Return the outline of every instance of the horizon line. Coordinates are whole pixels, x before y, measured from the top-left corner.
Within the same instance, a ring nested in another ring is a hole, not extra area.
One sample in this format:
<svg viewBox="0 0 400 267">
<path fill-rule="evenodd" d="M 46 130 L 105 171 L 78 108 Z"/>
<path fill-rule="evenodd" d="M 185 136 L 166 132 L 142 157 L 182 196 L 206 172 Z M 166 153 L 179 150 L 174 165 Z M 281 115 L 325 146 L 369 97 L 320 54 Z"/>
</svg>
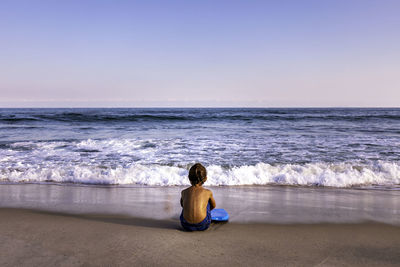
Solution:
<svg viewBox="0 0 400 267">
<path fill-rule="evenodd" d="M 330 109 L 338 108 L 347 109 L 363 109 L 361 108 L 370 109 L 396 109 L 400 108 L 400 106 L 397 107 L 393 106 L 269 106 L 271 107 L 261 106 L 250 107 L 248 106 L 206 106 L 173 106 L 175 107 L 167 106 L 136 106 L 138 107 L 130 106 L 94 106 L 90 107 L 86 106 L 78 106 L 74 107 L 68 106 L 46 107 L 24 107 L 20 106 L 14 107 L 6 107 L 0 106 L 0 109 L 101 109 L 153 109 L 165 109 L 169 108 L 174 109 L 213 109 L 211 108 L 218 109 L 280 109 L 284 108 L 293 109 L 302 109 L 300 108 L 309 109 Z"/>
</svg>

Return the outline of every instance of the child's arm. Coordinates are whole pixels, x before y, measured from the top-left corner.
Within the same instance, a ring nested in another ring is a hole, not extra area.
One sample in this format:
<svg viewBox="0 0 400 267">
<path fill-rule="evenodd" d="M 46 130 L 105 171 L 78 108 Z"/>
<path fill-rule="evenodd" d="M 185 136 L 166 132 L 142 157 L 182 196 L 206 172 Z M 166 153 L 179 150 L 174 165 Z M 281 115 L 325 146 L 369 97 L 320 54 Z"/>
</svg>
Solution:
<svg viewBox="0 0 400 267">
<path fill-rule="evenodd" d="M 181 193 L 180 204 L 183 209 L 183 190 Z"/>
<path fill-rule="evenodd" d="M 210 192 L 210 200 L 209 198 L 210 206 L 210 210 L 214 209 L 216 207 L 216 203 L 214 197 L 213 199 L 213 195 L 211 191 Z"/>
</svg>

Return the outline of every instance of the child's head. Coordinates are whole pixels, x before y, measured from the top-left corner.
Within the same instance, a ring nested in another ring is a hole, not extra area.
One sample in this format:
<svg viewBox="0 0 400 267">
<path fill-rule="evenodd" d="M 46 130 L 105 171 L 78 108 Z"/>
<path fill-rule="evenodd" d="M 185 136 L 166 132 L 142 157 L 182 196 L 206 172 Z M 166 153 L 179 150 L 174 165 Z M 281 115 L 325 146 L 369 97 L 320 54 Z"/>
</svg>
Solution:
<svg viewBox="0 0 400 267">
<path fill-rule="evenodd" d="M 192 185 L 202 185 L 207 179 L 207 173 L 206 169 L 202 164 L 198 163 L 196 163 L 190 168 L 188 177 Z"/>
</svg>

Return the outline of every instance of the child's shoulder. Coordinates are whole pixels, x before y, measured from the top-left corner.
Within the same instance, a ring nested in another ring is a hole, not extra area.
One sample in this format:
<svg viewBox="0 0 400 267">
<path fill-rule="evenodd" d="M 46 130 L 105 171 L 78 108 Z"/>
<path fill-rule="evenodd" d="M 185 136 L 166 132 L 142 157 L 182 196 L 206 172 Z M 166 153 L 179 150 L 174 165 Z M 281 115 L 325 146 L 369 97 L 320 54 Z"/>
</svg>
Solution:
<svg viewBox="0 0 400 267">
<path fill-rule="evenodd" d="M 188 187 L 182 190 L 181 193 L 182 195 L 188 192 L 192 191 L 192 186 Z"/>
<path fill-rule="evenodd" d="M 208 194 L 212 195 L 212 191 L 209 189 L 203 188 L 203 192 L 207 193 Z"/>
<path fill-rule="evenodd" d="M 198 190 L 200 189 L 200 192 L 204 192 L 207 193 L 212 194 L 212 191 L 208 189 L 201 186 L 202 187 L 200 187 L 196 190 L 199 192 Z M 193 186 L 191 186 L 189 187 L 184 189 L 180 192 L 183 194 L 187 192 L 189 192 L 193 191 Z"/>
<path fill-rule="evenodd" d="M 190 187 L 183 189 L 181 192 L 182 195 L 190 189 Z"/>
</svg>

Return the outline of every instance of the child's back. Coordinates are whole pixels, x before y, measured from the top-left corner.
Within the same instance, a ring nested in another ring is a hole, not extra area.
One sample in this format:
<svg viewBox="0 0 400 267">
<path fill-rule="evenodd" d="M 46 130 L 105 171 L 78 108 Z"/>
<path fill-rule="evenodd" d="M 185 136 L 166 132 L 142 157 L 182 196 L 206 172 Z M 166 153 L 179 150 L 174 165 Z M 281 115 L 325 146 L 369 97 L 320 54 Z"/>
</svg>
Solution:
<svg viewBox="0 0 400 267">
<path fill-rule="evenodd" d="M 215 202 L 212 195 L 211 191 L 206 189 L 201 186 L 192 186 L 182 191 L 182 199 L 183 215 L 186 220 L 190 223 L 198 223 L 202 221 L 206 217 L 207 213 L 207 206 L 210 200 L 210 211 L 215 207 Z"/>
<path fill-rule="evenodd" d="M 211 216 L 210 211 L 215 208 L 216 204 L 211 191 L 202 187 L 202 184 L 207 180 L 206 170 L 201 164 L 197 163 L 190 168 L 189 174 L 189 178 L 191 182 L 192 186 L 182 191 L 181 196 L 181 205 L 183 209 L 181 216 L 181 223 L 184 228 L 191 231 L 198 230 L 204 230 L 208 228 L 211 222 Z"/>
</svg>

